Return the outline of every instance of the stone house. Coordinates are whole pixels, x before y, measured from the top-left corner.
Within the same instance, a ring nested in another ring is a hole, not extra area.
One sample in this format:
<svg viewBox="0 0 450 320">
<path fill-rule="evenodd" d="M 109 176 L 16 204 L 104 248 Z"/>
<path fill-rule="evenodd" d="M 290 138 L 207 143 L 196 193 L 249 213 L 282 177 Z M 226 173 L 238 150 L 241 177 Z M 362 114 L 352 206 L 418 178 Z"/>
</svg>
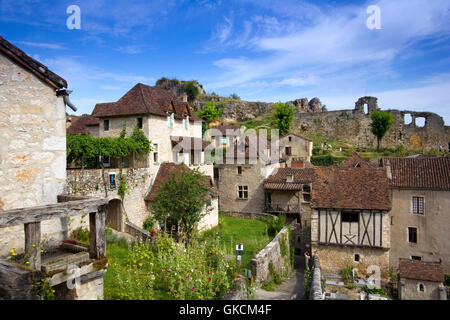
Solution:
<svg viewBox="0 0 450 320">
<path fill-rule="evenodd" d="M 232 147 L 236 142 L 244 131 L 245 131 L 245 127 L 237 125 L 217 125 L 219 126 L 214 126 L 208 129 L 205 133 L 205 139 L 210 141 L 213 147 L 226 147 L 224 148 Z"/>
<path fill-rule="evenodd" d="M 104 220 L 107 203 L 106 199 L 96 199 L 84 197 L 71 197 L 66 194 L 66 104 L 76 111 L 68 99 L 67 82 L 62 78 L 0 36 L 0 135 L 2 142 L 0 149 L 0 234 L 0 300 L 39 299 L 34 290 L 37 281 L 45 277 L 59 299 L 97 299 L 103 297 L 103 275 L 106 271 L 105 257 L 106 253 Z M 62 241 L 68 240 L 69 233 L 79 225 L 90 225 L 90 246 L 74 252 L 74 247 Z M 70 289 L 66 282 L 71 275 L 67 273 L 69 265 L 79 267 L 80 285 Z M 58 267 L 49 272 L 56 264 Z"/>
<path fill-rule="evenodd" d="M 280 167 L 280 159 L 273 160 L 268 157 L 270 153 L 270 142 L 261 137 L 253 135 L 246 135 L 234 144 L 234 148 L 229 148 L 223 155 L 223 160 L 221 164 L 215 165 L 214 170 L 214 178 L 216 186 L 220 192 L 219 199 L 219 207 L 221 211 L 225 212 L 245 214 L 260 214 L 264 212 L 264 193 L 263 180 L 267 177 L 275 170 Z M 260 143 L 264 146 L 260 149 Z"/>
<path fill-rule="evenodd" d="M 117 101 L 109 103 L 100 103 L 95 106 L 91 116 L 82 117 L 71 125 L 75 127 L 74 132 L 88 133 L 98 137 L 118 137 L 125 126 L 128 136 L 137 127 L 143 130 L 146 137 L 151 141 L 152 149 L 150 153 L 139 158 L 132 156 L 121 163 L 118 159 L 103 159 L 105 169 L 68 169 L 68 178 L 69 192 L 76 194 L 86 194 L 107 197 L 110 201 L 107 218 L 107 223 L 110 227 L 123 232 L 127 221 L 140 227 L 150 214 L 150 205 L 145 199 L 148 194 L 163 163 L 183 163 L 190 168 L 198 168 L 206 175 L 212 177 L 213 173 L 213 166 L 205 162 L 205 151 L 210 144 L 202 139 L 202 121 L 191 109 L 187 102 L 180 101 L 172 92 L 138 83 Z M 129 191 L 123 199 L 116 193 L 121 174 L 127 179 Z M 79 121 L 84 122 L 84 129 L 76 130 Z"/>
<path fill-rule="evenodd" d="M 57 93 L 62 89 L 67 88 L 67 82 L 62 78 L 37 61 L 28 56 L 22 51 L 0 36 L 0 136 L 2 140 L 0 147 L 0 177 L 2 181 L 0 185 L 0 211 L 57 203 L 57 195 L 64 193 L 66 184 L 66 122 L 64 96 Z M 23 249 L 23 227 L 0 228 L 0 256 L 7 254 L 13 245 Z M 58 233 L 67 226 L 59 221 L 51 221 L 43 222 L 42 229 L 44 238 L 58 237 Z"/>
<path fill-rule="evenodd" d="M 286 160 L 286 166 L 290 167 L 292 160 L 299 162 L 309 162 L 312 155 L 313 147 L 313 141 L 310 139 L 300 135 L 293 133 L 287 133 L 279 138 L 279 142 L 280 154 L 282 158 Z"/>
<path fill-rule="evenodd" d="M 398 269 L 399 258 L 428 261 L 441 262 L 444 273 L 450 274 L 450 237 L 448 231 L 450 223 L 450 157 L 418 157 L 416 158 L 388 158 L 382 159 L 382 165 L 388 172 L 390 189 L 392 200 L 392 209 L 390 213 L 391 244 L 390 257 L 390 264 L 393 269 Z"/>
<path fill-rule="evenodd" d="M 449 300 L 449 296 L 446 289 L 443 285 L 444 277 L 441 264 L 410 259 L 399 258 L 398 291 L 400 300 Z"/>
<path fill-rule="evenodd" d="M 390 225 L 389 212 L 391 208 L 391 202 L 387 176 L 385 168 L 376 168 L 372 169 L 362 168 L 314 167 L 314 180 L 312 184 L 311 209 L 311 254 L 319 257 L 322 269 L 326 272 L 339 273 L 343 268 L 351 266 L 357 269 L 359 274 L 364 274 L 370 266 L 380 267 L 381 277 L 387 277 L 389 263 L 390 235 Z"/>
</svg>

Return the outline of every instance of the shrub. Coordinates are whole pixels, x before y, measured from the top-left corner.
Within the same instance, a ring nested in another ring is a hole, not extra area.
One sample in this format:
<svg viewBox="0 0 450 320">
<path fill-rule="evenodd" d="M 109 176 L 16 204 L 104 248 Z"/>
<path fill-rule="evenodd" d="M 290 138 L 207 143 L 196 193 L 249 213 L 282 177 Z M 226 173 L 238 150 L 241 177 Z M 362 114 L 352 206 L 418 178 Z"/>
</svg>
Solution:
<svg viewBox="0 0 450 320">
<path fill-rule="evenodd" d="M 353 278 L 352 267 L 350 266 L 347 267 L 341 270 L 341 275 L 344 281 L 344 283 L 348 284 L 349 283 L 353 283 Z"/>
<path fill-rule="evenodd" d="M 305 269 L 304 280 L 304 284 L 303 282 L 304 288 L 304 297 L 308 300 L 311 288 L 313 275 L 312 269 L 307 268 Z"/>
<path fill-rule="evenodd" d="M 119 246 L 120 247 L 128 247 L 128 244 L 127 239 L 126 239 L 115 234 L 113 232 L 110 228 L 105 228 L 105 233 L 106 243 L 109 244 L 115 244 Z"/>
<path fill-rule="evenodd" d="M 444 276 L 444 285 L 446 286 L 450 286 L 450 275 L 446 274 Z"/>
<path fill-rule="evenodd" d="M 270 237 L 274 237 L 281 231 L 285 224 L 286 219 L 285 215 L 282 214 L 277 217 L 276 216 L 272 216 L 264 218 L 265 224 L 266 222 L 267 233 Z"/>
<path fill-rule="evenodd" d="M 361 291 L 363 291 L 369 294 L 378 294 L 382 296 L 386 296 L 387 294 L 385 290 L 380 288 L 370 288 L 366 285 L 365 284 L 362 288 L 361 286 Z"/>
<path fill-rule="evenodd" d="M 153 230 L 154 230 L 155 220 L 153 216 L 148 216 L 144 222 L 143 225 L 143 229 L 144 229 L 150 232 Z"/>
</svg>

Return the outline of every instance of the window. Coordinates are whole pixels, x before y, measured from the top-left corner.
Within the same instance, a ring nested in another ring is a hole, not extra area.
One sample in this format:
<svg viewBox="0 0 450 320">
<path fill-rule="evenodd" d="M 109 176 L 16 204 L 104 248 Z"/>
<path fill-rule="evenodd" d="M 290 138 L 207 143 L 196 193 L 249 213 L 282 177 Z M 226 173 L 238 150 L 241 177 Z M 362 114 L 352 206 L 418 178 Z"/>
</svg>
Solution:
<svg viewBox="0 0 450 320">
<path fill-rule="evenodd" d="M 344 222 L 351 222 L 349 223 L 355 222 L 359 222 L 359 212 L 346 211 L 342 211 L 341 216 L 341 221 Z"/>
<path fill-rule="evenodd" d="M 219 168 L 215 168 L 213 169 L 214 179 L 219 179 Z"/>
<path fill-rule="evenodd" d="M 237 169 L 237 174 L 240 175 L 242 174 L 242 166 L 238 166 Z"/>
<path fill-rule="evenodd" d="M 112 189 L 116 189 L 116 174 L 114 173 L 109 173 L 109 188 Z"/>
<path fill-rule="evenodd" d="M 168 122 L 168 127 L 169 129 L 173 127 L 173 114 L 169 114 L 167 118 Z"/>
<path fill-rule="evenodd" d="M 425 287 L 423 283 L 419 283 L 418 288 L 418 289 L 420 292 L 424 292 L 425 291 Z"/>
<path fill-rule="evenodd" d="M 412 197 L 412 203 L 413 213 L 416 214 L 424 214 L 424 198 L 422 197 Z"/>
<path fill-rule="evenodd" d="M 390 224 L 393 225 L 394 223 L 393 224 L 394 218 L 392 215 L 390 218 Z"/>
<path fill-rule="evenodd" d="M 292 140 L 292 137 L 290 135 L 288 138 L 289 142 L 293 141 Z"/>
<path fill-rule="evenodd" d="M 228 138 L 226 137 L 221 137 L 220 140 L 220 144 L 223 145 L 227 145 L 228 141 Z"/>
<path fill-rule="evenodd" d="M 287 155 L 291 155 L 291 147 L 285 147 L 285 154 Z"/>
<path fill-rule="evenodd" d="M 413 243 L 417 243 L 417 228 L 413 227 L 408 227 L 408 242 Z"/>
<path fill-rule="evenodd" d="M 354 260 L 355 262 L 359 262 L 360 260 L 360 255 L 359 254 L 355 254 L 354 256 Z"/>
<path fill-rule="evenodd" d="M 102 156 L 102 160 L 101 158 L 104 167 L 106 168 L 110 167 L 110 157 Z"/>
<path fill-rule="evenodd" d="M 420 261 L 423 259 L 419 256 L 411 256 L 411 259 L 414 260 Z"/>
<path fill-rule="evenodd" d="M 109 120 L 104 120 L 104 131 L 109 131 Z"/>
<path fill-rule="evenodd" d="M 303 196 L 304 203 L 305 202 L 310 202 L 311 196 L 312 195 L 304 193 Z"/>
<path fill-rule="evenodd" d="M 187 120 L 185 119 L 183 119 L 183 127 L 186 131 L 187 127 Z"/>
<path fill-rule="evenodd" d="M 248 186 L 238 186 L 238 198 L 241 199 L 248 199 Z"/>
<path fill-rule="evenodd" d="M 287 174 L 286 182 L 294 182 L 294 175 L 290 174 L 288 176 Z"/>
<path fill-rule="evenodd" d="M 153 144 L 153 161 L 155 164 L 158 163 L 158 144 Z"/>
<path fill-rule="evenodd" d="M 142 129 L 143 127 L 143 118 L 139 117 L 141 118 L 137 118 L 137 125 L 139 129 Z"/>
<path fill-rule="evenodd" d="M 303 185 L 302 189 L 303 193 L 302 192 L 303 196 L 303 201 L 306 202 L 310 202 L 311 196 L 311 187 L 308 185 Z"/>
<path fill-rule="evenodd" d="M 303 185 L 303 192 L 306 193 L 310 193 L 311 191 L 311 189 L 309 185 Z"/>
</svg>

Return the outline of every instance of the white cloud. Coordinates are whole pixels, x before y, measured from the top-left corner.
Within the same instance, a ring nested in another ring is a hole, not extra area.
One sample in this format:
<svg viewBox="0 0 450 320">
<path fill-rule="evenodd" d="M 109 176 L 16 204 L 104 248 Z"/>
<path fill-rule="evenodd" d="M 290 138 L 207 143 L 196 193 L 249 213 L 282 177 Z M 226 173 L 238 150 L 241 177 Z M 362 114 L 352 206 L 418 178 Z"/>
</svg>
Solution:
<svg viewBox="0 0 450 320">
<path fill-rule="evenodd" d="M 68 48 L 63 45 L 55 43 L 42 43 L 36 42 L 22 41 L 18 41 L 18 43 L 27 46 L 32 47 L 36 47 L 49 49 L 60 50 L 68 50 L 66 49 Z"/>
</svg>

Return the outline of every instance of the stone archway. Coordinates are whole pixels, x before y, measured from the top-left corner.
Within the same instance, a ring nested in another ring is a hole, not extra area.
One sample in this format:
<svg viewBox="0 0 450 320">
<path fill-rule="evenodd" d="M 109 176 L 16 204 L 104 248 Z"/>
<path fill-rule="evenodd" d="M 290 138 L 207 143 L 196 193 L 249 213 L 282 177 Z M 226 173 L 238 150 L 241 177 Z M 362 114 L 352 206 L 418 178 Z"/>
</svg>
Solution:
<svg viewBox="0 0 450 320">
<path fill-rule="evenodd" d="M 106 226 L 110 228 L 118 231 L 122 231 L 122 216 L 123 218 L 122 210 L 122 201 L 118 199 L 114 199 L 110 201 L 109 200 L 108 208 L 106 216 Z"/>
</svg>

